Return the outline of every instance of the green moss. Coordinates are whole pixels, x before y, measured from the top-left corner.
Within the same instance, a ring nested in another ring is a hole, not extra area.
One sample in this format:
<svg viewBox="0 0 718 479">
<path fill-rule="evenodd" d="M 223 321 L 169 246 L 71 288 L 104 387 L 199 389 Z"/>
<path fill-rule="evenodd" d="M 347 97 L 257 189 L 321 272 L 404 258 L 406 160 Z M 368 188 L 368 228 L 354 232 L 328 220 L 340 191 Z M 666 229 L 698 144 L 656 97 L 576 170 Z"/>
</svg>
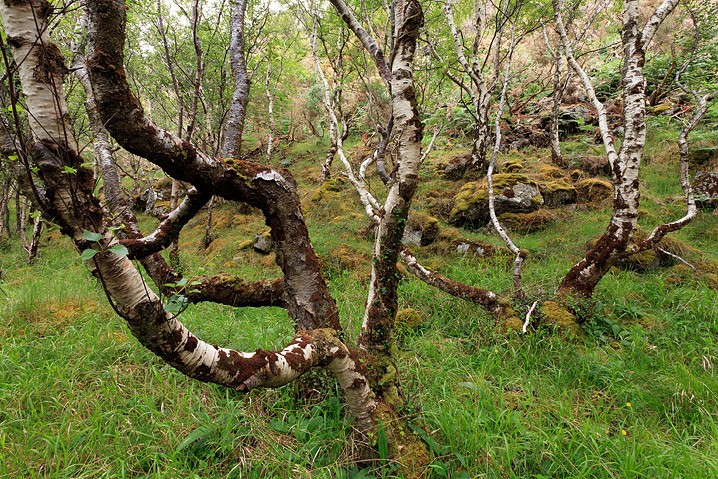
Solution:
<svg viewBox="0 0 718 479">
<path fill-rule="evenodd" d="M 578 181 L 575 185 L 578 196 L 582 202 L 591 203 L 601 202 L 613 197 L 613 186 L 610 181 L 598 178 L 587 178 Z"/>
<path fill-rule="evenodd" d="M 325 264 L 329 269 L 337 272 L 349 270 L 356 270 L 365 265 L 369 265 L 369 259 L 367 255 L 360 251 L 346 244 L 341 244 L 331 249 L 328 254 Z"/>
<path fill-rule="evenodd" d="M 504 331 L 521 331 L 523 328 L 523 321 L 519 317 L 515 316 L 509 316 L 502 321 L 501 328 Z"/>
<path fill-rule="evenodd" d="M 343 180 L 332 178 L 323 182 L 312 194 L 310 198 L 312 202 L 318 203 L 330 201 L 337 201 L 341 200 L 341 195 L 339 194 Z"/>
<path fill-rule="evenodd" d="M 540 307 L 540 312 L 546 322 L 559 328 L 573 332 L 579 332 L 579 326 L 574 315 L 558 302 L 552 301 L 545 301 Z"/>
<path fill-rule="evenodd" d="M 562 191 L 569 192 L 575 192 L 576 188 L 571 184 L 561 179 L 558 180 L 541 182 L 539 184 L 542 192 L 546 192 L 551 193 Z"/>
<path fill-rule="evenodd" d="M 487 182 L 485 180 L 478 182 L 469 182 L 463 186 L 454 198 L 454 206 L 449 215 L 449 222 L 454 222 L 465 212 L 471 209 L 478 204 L 488 204 L 488 197 Z M 494 194 L 500 194 L 507 188 L 511 188 L 519 183 L 530 184 L 535 183 L 526 175 L 517 173 L 493 174 L 493 186 Z"/>
<path fill-rule="evenodd" d="M 504 166 L 504 170 L 508 173 L 515 173 L 524 169 L 524 168 L 523 164 L 519 161 L 515 160 L 513 160 L 506 162 Z"/>
<path fill-rule="evenodd" d="M 499 216 L 500 223 L 515 232 L 524 233 L 530 233 L 544 228 L 556 221 L 556 216 L 550 210 L 544 209 L 540 209 L 529 213 L 505 213 Z"/>
<path fill-rule="evenodd" d="M 246 249 L 251 248 L 253 244 L 253 240 L 247 240 L 240 242 L 237 246 L 237 248 L 238 250 L 242 250 Z"/>
<path fill-rule="evenodd" d="M 424 321 L 424 317 L 422 313 L 412 308 L 407 308 L 397 312 L 395 321 L 398 326 L 403 326 L 410 329 L 414 329 L 421 325 Z"/>
</svg>

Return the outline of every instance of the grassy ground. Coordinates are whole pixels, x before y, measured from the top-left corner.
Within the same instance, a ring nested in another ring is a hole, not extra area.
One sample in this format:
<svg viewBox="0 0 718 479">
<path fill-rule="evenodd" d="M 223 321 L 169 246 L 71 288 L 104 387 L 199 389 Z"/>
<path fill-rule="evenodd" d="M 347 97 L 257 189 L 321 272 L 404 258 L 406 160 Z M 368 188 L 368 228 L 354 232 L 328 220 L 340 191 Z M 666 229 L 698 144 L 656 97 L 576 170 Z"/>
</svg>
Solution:
<svg viewBox="0 0 718 479">
<path fill-rule="evenodd" d="M 685 259 L 701 266 L 696 274 L 687 267 L 654 268 L 641 272 L 615 269 L 603 279 L 593 301 L 582 306 L 587 322 L 578 335 L 541 326 L 527 335 L 503 331 L 482 309 L 447 296 L 409 277 L 401 281 L 401 308 L 418 311 L 418 324 L 399 326 L 398 363 L 407 404 L 404 412 L 413 431 L 428 443 L 433 459 L 427 477 L 512 477 L 701 478 L 718 477 L 718 296 L 714 265 L 718 257 L 718 216 L 703 212 L 695 222 L 675 236 L 686 246 Z M 15 240 L 3 244 L 0 262 L 0 478 L 61 478 L 396 477 L 400 468 L 390 463 L 375 472 L 350 464 L 346 440 L 350 432 L 336 384 L 322 375 L 277 391 L 255 391 L 247 395 L 188 380 L 142 348 L 108 306 L 104 296 L 67 242 L 54 230 L 45 236 L 36 264 L 27 266 Z M 317 203 L 321 143 L 298 144 L 285 153 L 300 184 L 313 241 L 321 257 L 350 338 L 356 338 L 366 293 L 371 234 L 348 185 L 325 193 Z M 582 255 L 585 242 L 601 232 L 609 218 L 608 208 L 565 209 L 559 222 L 538 233 L 514 236 L 518 244 L 532 252 L 525 266 L 526 289 L 531 300 L 550 297 L 565 271 Z M 217 208 L 217 237 L 205 253 L 198 250 L 204 224 L 199 217 L 182 236 L 184 270 L 188 276 L 224 271 L 252 278 L 277 276 L 272 259 L 237 247 L 264 229 L 262 219 L 227 204 Z M 248 350 L 278 347 L 292 335 L 292 326 L 281 309 L 242 309 L 200 305 L 189 308 L 181 319 L 207 341 Z M 674 147 L 660 148 L 674 133 L 668 131 L 652 136 L 643 181 L 642 225 L 648 230 L 659 220 L 682 215 Z M 446 248 L 415 248 L 421 260 L 452 278 L 509 293 L 510 279 L 505 258 L 482 260 L 460 256 Z M 444 142 L 426 163 L 416 208 L 425 212 L 435 191 L 456 192 L 457 185 L 437 178 L 435 164 L 461 151 Z M 491 233 L 452 229 L 441 222 L 447 235 L 499 243 Z M 527 151 L 517 156 L 527 165 L 535 164 L 547 151 Z M 568 151 L 586 151 L 584 142 L 567 143 Z"/>
</svg>

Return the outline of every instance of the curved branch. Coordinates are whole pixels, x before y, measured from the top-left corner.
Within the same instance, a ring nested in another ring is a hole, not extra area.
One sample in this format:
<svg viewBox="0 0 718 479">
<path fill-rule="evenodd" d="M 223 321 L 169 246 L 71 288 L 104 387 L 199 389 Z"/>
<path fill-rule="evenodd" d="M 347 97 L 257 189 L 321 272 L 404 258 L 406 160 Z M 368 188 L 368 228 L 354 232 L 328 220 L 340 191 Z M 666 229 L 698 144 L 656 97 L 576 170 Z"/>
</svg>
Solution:
<svg viewBox="0 0 718 479">
<path fill-rule="evenodd" d="M 347 25 L 361 42 L 364 47 L 371 55 L 378 70 L 380 75 L 389 89 L 391 91 L 391 72 L 381 48 L 378 44 L 359 23 L 352 12 L 343 0 L 330 0 L 330 2 Z"/>
<path fill-rule="evenodd" d="M 508 312 L 510 308 L 497 294 L 488 290 L 456 281 L 450 279 L 421 265 L 409 249 L 403 246 L 400 252 L 400 256 L 409 271 L 419 279 L 432 286 L 448 294 L 485 307 L 494 315 L 500 317 L 505 316 Z"/>
<path fill-rule="evenodd" d="M 287 304 L 284 298 L 284 286 L 281 278 L 248 282 L 236 277 L 225 275 L 195 278 L 193 283 L 199 283 L 192 286 L 192 290 L 184 294 L 189 302 L 194 304 L 207 301 L 237 307 L 247 307 L 274 306 L 286 308 Z"/>
<path fill-rule="evenodd" d="M 155 231 L 146 237 L 140 238 L 124 239 L 119 242 L 128 248 L 130 260 L 144 257 L 163 250 L 178 238 L 181 230 L 208 202 L 212 195 L 199 191 L 195 188 L 191 188 L 180 205 L 174 210 L 160 223 Z"/>
<path fill-rule="evenodd" d="M 245 202 L 262 210 L 277 248 L 277 262 L 283 272 L 289 312 L 298 329 L 313 329 L 324 326 L 339 330 L 338 311 L 322 277 L 318 259 L 311 245 L 293 180 L 289 172 L 237 159 L 224 160 L 211 157 L 200 151 L 191 143 L 155 125 L 144 113 L 138 99 L 130 92 L 123 64 L 126 14 L 123 0 L 95 0 L 87 3 L 90 14 L 89 39 L 90 51 L 87 62 L 98 108 L 108 130 L 125 149 L 149 160 L 159 166 L 174 178 L 192 183 L 198 190 L 215 192 L 227 199 Z"/>
</svg>

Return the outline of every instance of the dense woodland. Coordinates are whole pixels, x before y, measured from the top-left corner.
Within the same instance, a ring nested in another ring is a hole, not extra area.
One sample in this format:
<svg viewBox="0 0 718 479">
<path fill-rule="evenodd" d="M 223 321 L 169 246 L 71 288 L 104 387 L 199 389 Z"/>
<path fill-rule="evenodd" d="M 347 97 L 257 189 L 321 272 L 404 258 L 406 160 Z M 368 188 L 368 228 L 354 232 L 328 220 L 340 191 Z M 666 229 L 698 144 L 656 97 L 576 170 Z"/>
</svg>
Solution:
<svg viewBox="0 0 718 479">
<path fill-rule="evenodd" d="M 718 9 L 709 0 L 557 0 L 321 2 L 87 0 L 83 2 L 2 1 L 0 104 L 0 446 L 0 477 L 453 477 L 718 477 L 718 103 Z"/>
</svg>

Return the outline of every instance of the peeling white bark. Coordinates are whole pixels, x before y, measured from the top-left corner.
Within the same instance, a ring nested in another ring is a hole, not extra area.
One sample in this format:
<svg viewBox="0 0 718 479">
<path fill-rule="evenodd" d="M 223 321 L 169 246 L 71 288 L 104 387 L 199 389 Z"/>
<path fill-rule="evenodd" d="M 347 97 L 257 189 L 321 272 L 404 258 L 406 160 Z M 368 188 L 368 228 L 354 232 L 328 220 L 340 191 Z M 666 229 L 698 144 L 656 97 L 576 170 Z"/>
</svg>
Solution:
<svg viewBox="0 0 718 479">
<path fill-rule="evenodd" d="M 38 29 L 37 18 L 44 18 L 45 14 L 41 10 L 50 8 L 49 4 L 36 0 L 29 0 L 15 3 L 0 1 L 0 10 L 3 18 L 7 40 L 13 50 L 13 55 L 18 61 L 18 73 L 22 86 L 22 90 L 28 110 L 33 112 L 28 117 L 31 132 L 38 140 L 46 140 L 60 144 L 67 144 L 73 149 L 77 148 L 70 125 L 64 94 L 61 87 L 66 69 L 62 61 L 62 56 L 59 50 L 50 40 L 49 34 L 46 28 Z M 49 55 L 52 64 L 41 64 L 40 54 Z"/>
</svg>

